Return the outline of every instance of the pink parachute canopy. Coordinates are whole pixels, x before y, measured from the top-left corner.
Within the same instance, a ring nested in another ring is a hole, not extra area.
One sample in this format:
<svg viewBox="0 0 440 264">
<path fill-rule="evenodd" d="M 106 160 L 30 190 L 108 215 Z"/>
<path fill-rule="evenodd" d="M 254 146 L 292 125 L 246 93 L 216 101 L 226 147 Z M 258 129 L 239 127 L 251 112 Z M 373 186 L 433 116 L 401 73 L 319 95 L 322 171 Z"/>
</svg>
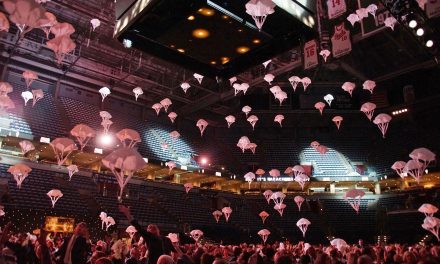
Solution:
<svg viewBox="0 0 440 264">
<path fill-rule="evenodd" d="M 225 117 L 225 119 L 228 125 L 228 128 L 230 128 L 230 127 L 236 120 L 236 118 L 234 116 L 230 115 L 229 115 Z"/>
<path fill-rule="evenodd" d="M 311 83 L 311 79 L 309 77 L 305 77 L 301 79 L 301 83 L 303 84 L 304 90 L 305 92 L 306 90 Z"/>
<path fill-rule="evenodd" d="M 265 21 L 267 16 L 273 13 L 274 13 L 274 9 L 276 5 L 270 0 L 250 0 L 250 1 L 246 3 L 245 8 L 246 6 L 246 13 L 247 13 L 252 16 L 258 29 L 261 30 L 262 27 Z"/>
<path fill-rule="evenodd" d="M 302 203 L 306 200 L 302 197 L 300 196 L 296 196 L 295 195 L 294 200 L 298 207 L 299 211 L 301 211 L 301 207 Z"/>
<path fill-rule="evenodd" d="M 36 103 L 44 97 L 44 93 L 43 93 L 42 89 L 34 89 L 36 90 L 32 90 L 33 100 L 33 104 L 32 106 L 34 107 Z"/>
<path fill-rule="evenodd" d="M 38 75 L 34 72 L 32 71 L 24 71 L 22 74 L 23 78 L 25 79 L 26 85 L 29 88 L 33 81 L 37 79 L 38 79 Z"/>
<path fill-rule="evenodd" d="M 65 36 L 69 36 L 75 32 L 75 30 L 73 26 L 71 24 L 67 23 L 58 23 L 52 27 L 50 31 L 56 36 L 54 37 Z"/>
<path fill-rule="evenodd" d="M 253 111 L 252 110 L 252 108 L 251 107 L 246 105 L 246 107 L 245 105 L 242 109 L 242 113 L 243 111 L 246 115 L 246 118 L 248 116 L 249 112 Z"/>
<path fill-rule="evenodd" d="M 372 116 L 373 118 L 374 111 L 376 108 L 376 104 L 368 102 L 366 102 L 361 106 L 360 111 L 362 111 L 368 118 L 371 122 Z"/>
<path fill-rule="evenodd" d="M 360 202 L 361 198 L 365 195 L 365 192 L 361 190 L 357 189 L 351 189 L 346 192 L 343 197 L 346 201 L 347 199 L 349 203 L 356 212 L 358 213 L 360 208 Z"/>
<path fill-rule="evenodd" d="M 264 244 L 265 243 L 266 243 L 268 237 L 271 233 L 270 231 L 266 229 L 263 229 L 259 231 L 258 234 L 262 239 Z"/>
<path fill-rule="evenodd" d="M 42 30 L 43 30 L 46 35 L 46 39 L 49 39 L 49 34 L 51 30 L 52 27 L 58 24 L 58 22 L 54 14 L 53 14 L 49 12 L 45 12 L 45 18 L 38 21 L 38 28 Z"/>
<path fill-rule="evenodd" d="M 244 136 L 242 136 L 239 140 L 237 144 L 237 148 L 238 147 L 243 150 L 242 151 L 244 154 L 245 149 L 247 149 L 248 144 L 251 143 L 248 137 Z"/>
<path fill-rule="evenodd" d="M 288 98 L 287 93 L 283 91 L 281 91 L 275 94 L 275 98 L 280 102 L 280 106 L 281 106 L 283 101 Z"/>
<path fill-rule="evenodd" d="M 17 186 L 20 190 L 22 183 L 28 175 L 32 170 L 30 167 L 24 164 L 19 164 L 21 163 L 17 164 L 16 164 L 8 168 L 7 172 L 11 173 L 13 176 L 17 184 Z"/>
<path fill-rule="evenodd" d="M 223 208 L 222 209 L 222 213 L 224 214 L 226 221 L 227 223 L 232 212 L 232 209 L 229 207 L 225 207 Z"/>
<path fill-rule="evenodd" d="M 301 231 L 303 235 L 303 237 L 305 237 L 305 233 L 306 233 L 308 227 L 311 223 L 308 219 L 304 218 L 302 218 L 298 220 L 296 224 Z"/>
<path fill-rule="evenodd" d="M 265 81 L 268 82 L 269 85 L 271 85 L 271 83 L 274 79 L 276 77 L 272 74 L 269 73 L 265 75 L 264 78 Z"/>
<path fill-rule="evenodd" d="M 123 129 L 116 133 L 116 136 L 120 141 L 124 147 L 132 148 L 133 147 L 139 142 L 141 142 L 141 139 L 139 134 L 137 131 L 130 129 Z"/>
<path fill-rule="evenodd" d="M 426 216 L 422 225 L 422 228 L 429 231 L 434 235 L 435 235 L 438 241 L 440 241 L 439 235 L 440 223 L 440 219 L 436 217 L 434 217 L 428 216 L 427 218 Z"/>
<path fill-rule="evenodd" d="M 143 91 L 141 87 L 136 87 L 131 91 L 134 93 L 136 101 L 137 101 L 138 97 L 143 94 Z"/>
<path fill-rule="evenodd" d="M 73 164 L 72 164 L 68 166 L 67 166 L 69 177 L 69 181 L 70 181 L 73 175 L 79 171 L 78 166 Z"/>
<path fill-rule="evenodd" d="M 278 115 L 276 115 L 274 119 L 274 122 L 278 122 L 280 125 L 281 128 L 282 126 L 282 122 L 284 119 L 284 115 L 280 114 Z"/>
<path fill-rule="evenodd" d="M 403 170 L 403 173 L 405 173 L 411 176 L 419 183 L 421 178 L 423 175 L 424 167 L 423 163 L 420 162 L 416 160 L 409 160 L 406 164 Z"/>
<path fill-rule="evenodd" d="M 426 148 L 416 148 L 418 149 L 414 149 L 409 155 L 409 157 L 422 163 L 423 164 L 423 168 L 422 170 L 424 171 L 428 165 L 436 160 L 436 156 L 433 152 Z"/>
<path fill-rule="evenodd" d="M 283 192 L 277 191 L 279 192 L 272 193 L 271 197 L 269 198 L 273 200 L 275 204 L 282 204 L 286 196 Z"/>
<path fill-rule="evenodd" d="M 279 177 L 280 175 L 280 171 L 277 169 L 272 169 L 269 171 L 269 175 L 273 177 Z"/>
<path fill-rule="evenodd" d="M 223 214 L 221 211 L 217 210 L 212 213 L 212 214 L 214 217 L 217 223 L 219 222 L 220 218 Z"/>
<path fill-rule="evenodd" d="M 321 115 L 322 115 L 323 111 L 323 110 L 326 106 L 325 103 L 321 102 L 318 102 L 314 105 L 315 109 L 319 110 Z"/>
<path fill-rule="evenodd" d="M 265 190 L 267 191 L 263 192 L 263 194 L 269 205 L 273 192 L 270 190 Z"/>
<path fill-rule="evenodd" d="M 293 172 L 295 176 L 300 174 L 305 173 L 304 168 L 300 165 L 296 165 L 292 168 L 292 172 Z"/>
<path fill-rule="evenodd" d="M 169 107 L 172 103 L 172 101 L 168 98 L 166 98 L 162 100 L 161 99 L 160 103 L 163 107 L 165 111 L 166 113 Z"/>
<path fill-rule="evenodd" d="M 301 187 L 303 191 L 304 189 L 305 183 L 311 179 L 305 174 L 303 173 L 297 173 L 295 176 L 294 181 L 298 183 Z"/>
<path fill-rule="evenodd" d="M 261 176 L 265 174 L 265 171 L 262 169 L 256 169 L 258 170 L 254 173 L 257 175 Z"/>
<path fill-rule="evenodd" d="M 185 94 L 190 87 L 190 84 L 186 82 L 184 82 L 180 85 L 181 87 L 184 92 Z"/>
<path fill-rule="evenodd" d="M 77 148 L 73 140 L 72 140 L 68 138 L 57 138 L 51 141 L 50 143 L 50 147 L 51 146 L 56 156 L 58 165 L 60 166 L 66 161 L 68 157 L 72 152 L 72 151 L 77 150 Z"/>
<path fill-rule="evenodd" d="M 169 168 L 169 174 L 171 174 L 171 171 L 176 167 L 176 163 L 173 161 L 169 161 L 164 164 Z"/>
<path fill-rule="evenodd" d="M 290 83 L 291 84 L 294 91 L 295 93 L 298 84 L 303 81 L 302 80 L 300 77 L 296 76 L 292 76 L 288 79 Z"/>
<path fill-rule="evenodd" d="M 174 112 L 170 112 L 168 115 L 168 116 L 172 123 L 174 123 L 174 122 L 178 115 Z"/>
<path fill-rule="evenodd" d="M 190 183 L 186 183 L 185 182 L 184 187 L 187 194 L 193 187 L 193 184 L 189 182 Z"/>
<path fill-rule="evenodd" d="M 366 80 L 363 84 L 363 89 L 370 91 L 371 95 L 373 93 L 375 86 L 376 88 L 376 84 L 375 82 L 370 80 Z"/>
<path fill-rule="evenodd" d="M 3 1 L 3 5 L 7 13 L 9 13 L 9 20 L 17 26 L 21 33 L 21 37 L 28 32 L 35 28 L 38 28 L 38 21 L 45 18 L 45 9 L 35 1 L 10 0 Z"/>
<path fill-rule="evenodd" d="M 175 140 L 179 138 L 180 137 L 180 133 L 177 131 L 173 131 L 169 133 L 170 137 L 174 139 L 172 140 Z"/>
<path fill-rule="evenodd" d="M 336 117 L 333 117 L 332 121 L 334 122 L 338 129 L 338 131 L 343 120 L 343 117 L 339 116 L 334 116 Z"/>
<path fill-rule="evenodd" d="M 355 23 L 360 21 L 360 19 L 358 15 L 353 13 L 351 14 L 347 17 L 347 19 L 351 24 L 353 27 Z"/>
<path fill-rule="evenodd" d="M 208 122 L 207 121 L 203 119 L 199 119 L 196 124 L 196 125 L 199 129 L 201 133 L 201 136 L 203 136 L 204 131 L 208 125 Z"/>
<path fill-rule="evenodd" d="M 81 152 L 86 144 L 87 146 L 88 141 L 92 138 L 95 137 L 96 133 L 93 129 L 88 126 L 84 124 L 78 124 L 70 131 L 71 135 L 75 137 L 78 141 L 81 147 Z"/>
<path fill-rule="evenodd" d="M 342 85 L 342 89 L 350 94 L 351 97 L 352 95 L 352 93 L 356 86 L 355 83 L 351 82 L 346 82 Z"/>
<path fill-rule="evenodd" d="M 253 142 L 250 143 L 246 145 L 246 149 L 252 150 L 251 151 L 254 155 L 256 150 L 257 144 L 255 143 L 251 143 Z"/>
<path fill-rule="evenodd" d="M 152 109 L 155 110 L 157 115 L 159 115 L 161 108 L 162 110 L 163 105 L 159 103 L 156 103 L 152 105 Z"/>
<path fill-rule="evenodd" d="M 406 162 L 402 161 L 396 161 L 391 167 L 401 178 L 405 178 L 407 175 L 403 172 L 406 164 Z"/>
<path fill-rule="evenodd" d="M 284 174 L 289 175 L 293 173 L 293 168 L 291 167 L 287 167 L 284 172 Z"/>
<path fill-rule="evenodd" d="M 283 212 L 286 207 L 286 205 L 282 203 L 280 204 L 275 204 L 274 209 L 278 211 L 281 217 L 283 216 Z"/>
<path fill-rule="evenodd" d="M 59 190 L 57 189 L 54 189 L 50 190 L 47 194 L 47 196 L 51 199 L 52 205 L 52 207 L 53 209 L 55 205 L 58 200 L 62 197 L 63 197 L 63 193 Z"/>
<path fill-rule="evenodd" d="M 257 116 L 253 115 L 252 115 L 248 117 L 247 120 L 252 126 L 253 130 L 254 129 L 257 122 L 259 120 Z"/>
<path fill-rule="evenodd" d="M 281 86 L 274 86 L 269 89 L 270 91 L 274 96 L 278 93 L 282 92 L 281 88 L 279 87 Z"/>
<path fill-rule="evenodd" d="M 190 236 L 197 242 L 199 241 L 202 236 L 203 238 L 204 233 L 200 230 L 193 230 L 190 232 Z"/>
<path fill-rule="evenodd" d="M 391 121 L 392 117 L 387 114 L 382 113 L 378 115 L 377 115 L 373 121 L 373 123 L 377 125 L 381 132 L 382 132 L 383 138 L 385 138 L 386 130 L 387 132 L 389 122 Z"/>
<path fill-rule="evenodd" d="M 262 220 L 262 221 L 264 225 L 265 221 L 269 215 L 266 211 L 263 211 L 259 213 L 259 215 Z"/>
<path fill-rule="evenodd" d="M 321 50 L 319 54 L 323 57 L 324 61 L 325 63 L 327 59 L 331 54 L 331 52 L 327 49 L 323 49 L 325 50 Z"/>
<path fill-rule="evenodd" d="M 52 39 L 46 42 L 47 47 L 53 51 L 55 55 L 56 61 L 59 65 L 63 61 L 65 54 L 66 54 L 72 51 L 76 48 L 76 45 L 70 37 L 71 36 L 60 36 Z"/>
<path fill-rule="evenodd" d="M 425 214 L 425 216 L 430 216 L 432 217 L 438 210 L 438 208 L 437 207 L 433 205 L 428 203 L 424 203 L 419 207 L 418 211 Z"/>
<path fill-rule="evenodd" d="M 131 148 L 121 148 L 114 151 L 102 159 L 102 164 L 111 170 L 116 178 L 120 189 L 119 195 L 119 199 L 122 199 L 123 190 L 133 175 L 135 171 L 143 168 L 146 164 L 143 158 L 135 149 Z"/>
</svg>

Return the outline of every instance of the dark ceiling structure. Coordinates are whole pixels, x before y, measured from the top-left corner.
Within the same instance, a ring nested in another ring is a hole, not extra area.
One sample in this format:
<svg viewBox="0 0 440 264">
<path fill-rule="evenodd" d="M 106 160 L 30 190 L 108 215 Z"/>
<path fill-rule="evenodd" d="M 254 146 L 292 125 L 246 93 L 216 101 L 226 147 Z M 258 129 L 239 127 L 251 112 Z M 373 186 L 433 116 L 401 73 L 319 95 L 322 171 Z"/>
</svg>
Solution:
<svg viewBox="0 0 440 264">
<path fill-rule="evenodd" d="M 15 27 L 11 27 L 9 33 L 0 32 L 1 64 L 5 73 L 5 65 L 11 69 L 35 69 L 41 72 L 40 77 L 66 84 L 97 93 L 100 87 L 107 86 L 111 88 L 114 97 L 150 108 L 152 104 L 167 97 L 173 100 L 175 112 L 184 117 L 192 119 L 203 117 L 208 120 L 223 120 L 224 116 L 240 112 L 244 101 L 267 101 L 272 96 L 269 91 L 270 86 L 263 80 L 264 74 L 271 73 L 276 77 L 271 85 L 278 85 L 286 91 L 291 99 L 340 89 L 343 82 L 350 81 L 360 84 L 369 78 L 378 82 L 378 90 L 387 89 L 389 81 L 420 70 L 438 67 L 437 54 L 432 53 L 403 25 L 396 27 L 393 31 L 388 28 L 381 28 L 369 34 L 365 34 L 359 24 L 351 27 L 343 16 L 332 23 L 323 19 L 321 30 L 315 30 L 315 36 L 305 34 L 295 46 L 285 50 L 279 50 L 267 68 L 260 63 L 268 58 L 264 55 L 248 64 L 250 68 L 236 66 L 240 73 L 236 75 L 238 82 L 249 82 L 250 88 L 247 94 L 234 96 L 234 91 L 227 78 L 204 78 L 200 85 L 193 77 L 194 71 L 182 66 L 134 48 L 125 48 L 118 40 L 113 37 L 116 18 L 114 1 L 100 0 L 53 0 L 44 4 L 48 11 L 54 13 L 59 21 L 71 23 L 77 30 L 72 36 L 77 45 L 75 52 L 67 56 L 64 64 L 60 66 L 53 62 L 53 54 L 45 45 L 45 35 L 35 30 L 29 33 L 20 41 L 17 36 Z M 315 38 L 325 43 L 336 24 L 346 22 L 351 34 L 353 49 L 349 54 L 337 59 L 330 58 L 327 62 L 320 61 L 319 66 L 304 71 L 302 45 L 308 40 Z M 294 92 L 287 79 L 293 75 L 308 76 L 313 80 L 307 92 L 299 91 Z M 262 104 L 260 111 L 277 112 L 280 108 L 289 113 L 301 113 L 308 110 L 297 105 L 293 99 L 287 107 L 277 108 L 272 104 Z M 135 103 L 132 89 L 138 86 L 144 88 L 144 95 Z M 101 26 L 95 31 L 90 30 L 90 21 L 93 17 L 101 20 Z M 357 8 L 357 1 L 348 1 L 348 12 L 353 11 Z M 192 86 L 186 93 L 179 87 L 182 82 L 187 82 Z M 353 100 L 363 100 L 363 95 L 354 93 Z M 269 17 L 267 23 L 267 31 L 274 29 Z M 432 27 L 438 27 L 438 19 L 430 22 Z M 197 60 L 206 62 L 210 59 L 201 57 Z M 170 36 L 162 36 L 162 41 L 166 41 Z M 239 2 L 244 6 L 244 1 L 231 1 Z M 254 30 L 257 35 L 264 34 Z M 252 21 L 249 15 L 246 21 Z M 230 76 L 231 71 L 224 76 Z"/>
</svg>

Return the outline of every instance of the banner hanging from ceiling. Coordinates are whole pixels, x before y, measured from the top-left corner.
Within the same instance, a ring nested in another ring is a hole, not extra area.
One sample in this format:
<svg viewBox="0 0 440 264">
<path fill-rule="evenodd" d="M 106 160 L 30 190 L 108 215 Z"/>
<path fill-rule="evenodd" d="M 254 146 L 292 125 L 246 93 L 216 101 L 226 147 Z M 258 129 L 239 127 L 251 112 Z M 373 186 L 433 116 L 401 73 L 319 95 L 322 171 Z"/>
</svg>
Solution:
<svg viewBox="0 0 440 264">
<path fill-rule="evenodd" d="M 306 42 L 304 46 L 304 69 L 309 69 L 314 67 L 318 65 L 317 42 L 316 41 L 316 40 L 313 40 Z"/>
<path fill-rule="evenodd" d="M 331 39 L 332 45 L 332 54 L 334 58 L 337 58 L 345 55 L 351 52 L 352 48 L 352 46 L 350 36 L 350 31 L 345 28 L 345 24 L 344 22 L 339 25 L 335 25 L 334 33 Z"/>
<path fill-rule="evenodd" d="M 328 15 L 329 19 L 333 19 L 338 17 L 345 13 L 347 9 L 346 6 L 345 0 L 327 0 L 327 5 Z"/>
</svg>

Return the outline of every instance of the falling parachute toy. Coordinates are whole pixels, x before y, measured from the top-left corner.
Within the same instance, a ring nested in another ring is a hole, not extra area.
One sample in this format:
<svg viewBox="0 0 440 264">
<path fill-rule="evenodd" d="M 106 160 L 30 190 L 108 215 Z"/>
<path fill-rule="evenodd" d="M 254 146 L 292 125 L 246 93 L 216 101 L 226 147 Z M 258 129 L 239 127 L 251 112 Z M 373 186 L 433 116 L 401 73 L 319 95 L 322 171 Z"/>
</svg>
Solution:
<svg viewBox="0 0 440 264">
<path fill-rule="evenodd" d="M 275 3 L 270 0 L 250 0 L 250 1 L 246 3 L 245 8 L 246 6 L 246 13 L 252 16 L 258 29 L 261 31 L 263 25 L 268 15 L 269 15 L 275 12 L 274 8 L 276 7 Z M 266 69 L 268 63 L 265 66 Z"/>
<path fill-rule="evenodd" d="M 244 112 L 247 118 L 249 116 L 247 115 L 251 112 L 252 108 L 249 106 L 245 106 L 242 108 L 242 112 Z"/>
<path fill-rule="evenodd" d="M 143 168 L 147 164 L 142 157 L 137 151 L 132 148 L 124 148 L 126 147 L 115 150 L 111 153 L 102 159 L 102 164 L 106 167 L 110 169 L 116 178 L 118 184 L 120 188 L 118 197 L 121 202 L 122 199 L 123 192 L 125 187 L 132 177 L 135 171 Z"/>
<path fill-rule="evenodd" d="M 418 209 L 419 212 L 424 213 L 426 217 L 430 217 L 434 216 L 434 214 L 438 212 L 438 208 L 437 207 L 433 205 L 428 203 L 423 203 Z"/>
<path fill-rule="evenodd" d="M 178 115 L 174 112 L 170 112 L 168 115 L 169 118 L 172 123 L 174 123 L 174 122 Z"/>
<path fill-rule="evenodd" d="M 402 161 L 397 161 L 390 167 L 403 179 L 408 176 L 406 175 L 408 174 L 404 173 L 404 169 L 406 165 L 406 162 Z"/>
<path fill-rule="evenodd" d="M 186 95 L 188 89 L 191 87 L 189 83 L 185 82 L 183 82 L 180 86 Z"/>
<path fill-rule="evenodd" d="M 25 91 L 21 93 L 21 97 L 23 98 L 25 103 L 24 105 L 26 106 L 28 101 L 32 99 L 33 99 L 33 95 L 32 92 L 28 91 Z"/>
<path fill-rule="evenodd" d="M 425 218 L 423 223 L 421 227 L 428 231 L 429 231 L 436 237 L 438 241 L 440 241 L 439 236 L 440 223 L 440 219 L 436 217 L 431 217 L 429 216 Z"/>
<path fill-rule="evenodd" d="M 80 145 L 80 150 L 83 151 L 83 149 L 87 144 L 91 138 L 95 137 L 96 133 L 93 129 L 88 126 L 84 124 L 78 124 L 70 131 L 71 135 L 75 137 L 79 143 Z"/>
<path fill-rule="evenodd" d="M 436 156 L 433 152 L 426 148 L 415 148 L 409 155 L 409 157 L 414 160 L 419 161 L 422 165 L 422 173 L 428 167 L 430 163 L 435 162 L 436 158 Z"/>
<path fill-rule="evenodd" d="M 319 110 L 319 111 L 322 116 L 323 112 L 323 111 L 326 105 L 322 102 L 317 102 L 317 104 L 316 102 L 314 106 L 315 108 L 315 109 Z"/>
<path fill-rule="evenodd" d="M 300 196 L 296 196 L 295 195 L 294 200 L 298 207 L 299 211 L 301 211 L 301 207 L 302 203 L 306 200 L 302 197 Z"/>
<path fill-rule="evenodd" d="M 421 178 L 423 175 L 423 164 L 420 162 L 416 160 L 409 160 L 405 165 L 405 166 L 403 169 L 403 173 L 411 176 L 416 180 L 419 185 Z"/>
<path fill-rule="evenodd" d="M 282 204 L 286 196 L 284 193 L 278 191 L 278 192 L 273 193 L 270 198 L 274 201 L 275 205 L 277 205 Z"/>
<path fill-rule="evenodd" d="M 361 105 L 360 111 L 364 113 L 370 121 L 371 121 L 374 114 L 374 110 L 376 109 L 376 104 L 368 102 L 365 103 Z"/>
<path fill-rule="evenodd" d="M 363 84 L 363 89 L 366 90 L 367 90 L 372 94 L 376 86 L 376 83 L 375 82 L 370 80 L 366 80 Z"/>
<path fill-rule="evenodd" d="M 73 175 L 79 171 L 77 165 L 72 164 L 68 166 L 67 167 L 69 177 L 69 181 L 71 181 Z"/>
<path fill-rule="evenodd" d="M 270 190 L 266 190 L 263 194 L 268 204 L 270 204 L 271 198 L 273 194 L 274 193 Z"/>
<path fill-rule="evenodd" d="M 33 81 L 38 79 L 38 75 L 35 72 L 31 71 L 24 71 L 22 74 L 22 75 L 25 80 L 25 82 L 28 89 L 31 85 Z"/>
<path fill-rule="evenodd" d="M 301 187 L 303 191 L 304 189 L 305 183 L 309 181 L 311 179 L 304 173 L 299 173 L 299 174 L 295 176 L 294 181 L 298 183 Z"/>
<path fill-rule="evenodd" d="M 245 181 L 247 181 L 249 185 L 249 190 L 251 185 L 251 184 L 255 179 L 256 177 L 254 173 L 250 172 L 249 172 L 245 174 L 244 177 Z"/>
<path fill-rule="evenodd" d="M 173 161 L 169 161 L 164 164 L 169 168 L 169 174 L 171 174 L 171 171 L 176 167 L 176 163 Z"/>
<path fill-rule="evenodd" d="M 259 213 L 259 215 L 262 220 L 263 224 L 264 224 L 266 219 L 267 219 L 268 216 L 269 218 L 269 214 L 265 211 L 263 211 Z"/>
<path fill-rule="evenodd" d="M 36 90 L 32 90 L 33 100 L 32 107 L 34 107 L 37 102 L 41 100 L 44 97 L 44 93 L 42 89 L 34 89 Z"/>
<path fill-rule="evenodd" d="M 203 236 L 204 235 L 202 231 L 200 230 L 193 230 L 190 232 L 190 236 L 196 241 L 197 244 L 199 241 Z"/>
<path fill-rule="evenodd" d="M 284 100 L 288 98 L 287 93 L 283 91 L 281 91 L 275 94 L 275 98 L 280 102 L 280 106 L 281 106 Z"/>
<path fill-rule="evenodd" d="M 391 121 L 392 117 L 387 114 L 382 113 L 378 115 L 377 115 L 373 121 L 373 123 L 377 125 L 380 130 L 382 134 L 382 135 L 384 139 L 388 128 L 389 122 Z"/>
<path fill-rule="evenodd" d="M 334 99 L 333 95 L 329 94 L 328 94 L 322 98 L 326 101 L 329 106 L 331 106 L 331 104 Z"/>
<path fill-rule="evenodd" d="M 16 180 L 17 186 L 20 190 L 23 182 L 28 176 L 29 174 L 32 170 L 30 167 L 24 164 L 19 164 L 16 164 L 8 168 L 7 172 L 13 175 L 15 182 Z"/>
<path fill-rule="evenodd" d="M 193 75 L 195 79 L 200 83 L 198 84 L 201 84 L 204 77 L 204 76 L 201 75 L 197 73 L 194 73 Z"/>
<path fill-rule="evenodd" d="M 155 110 L 155 111 L 157 115 L 158 116 L 160 112 L 161 108 L 162 110 L 163 105 L 159 103 L 156 103 L 152 105 L 152 109 Z"/>
<path fill-rule="evenodd" d="M 269 175 L 274 178 L 277 178 L 281 176 L 279 175 L 281 175 L 279 170 L 277 169 L 272 169 L 269 171 Z"/>
<path fill-rule="evenodd" d="M 274 75 L 269 73 L 270 74 L 266 74 L 264 77 L 264 80 L 270 85 L 272 84 L 270 83 L 274 80 L 275 76 Z"/>
<path fill-rule="evenodd" d="M 275 122 L 279 123 L 280 127 L 282 127 L 282 123 L 284 119 L 284 115 L 280 114 L 279 114 L 275 116 L 274 121 Z"/>
<path fill-rule="evenodd" d="M 274 207 L 275 210 L 278 211 L 278 212 L 282 218 L 283 215 L 283 212 L 286 207 L 286 205 L 284 204 L 276 204 Z"/>
<path fill-rule="evenodd" d="M 109 216 L 108 215 L 105 221 L 106 229 L 107 232 L 108 230 L 111 226 L 115 225 L 115 221 L 113 217 Z"/>
<path fill-rule="evenodd" d="M 55 155 L 57 159 L 57 164 L 60 166 L 65 162 L 71 153 L 75 150 L 77 150 L 77 146 L 75 145 L 74 141 L 68 138 L 57 138 L 48 144 L 52 147 L 52 148 Z"/>
<path fill-rule="evenodd" d="M 300 77 L 296 76 L 291 76 L 288 80 L 290 83 L 295 93 L 298 84 L 303 81 L 302 80 Z"/>
<path fill-rule="evenodd" d="M 263 229 L 259 231 L 258 234 L 262 239 L 264 244 L 266 243 L 267 239 L 270 234 L 270 231 L 266 229 Z"/>
<path fill-rule="evenodd" d="M 258 118 L 256 115 L 252 115 L 248 117 L 247 120 L 251 125 L 254 131 L 254 129 L 256 124 L 259 119 Z"/>
<path fill-rule="evenodd" d="M 395 19 L 393 16 L 390 16 L 386 18 L 384 22 L 385 26 L 391 28 L 394 32 L 394 28 L 397 23 L 396 17 Z"/>
<path fill-rule="evenodd" d="M 327 59 L 331 54 L 331 52 L 327 49 L 323 49 L 325 50 L 321 50 L 319 54 L 321 55 L 325 63 L 327 60 Z"/>
<path fill-rule="evenodd" d="M 262 175 L 266 174 L 265 173 L 265 171 L 264 170 L 260 168 L 261 169 L 256 169 L 258 170 L 254 173 L 259 176 L 260 176 L 261 179 Z"/>
<path fill-rule="evenodd" d="M 247 147 L 250 142 L 249 138 L 245 136 L 242 136 L 239 140 L 237 144 L 237 148 L 238 147 L 242 150 L 243 154 L 244 152 L 247 148 Z"/>
<path fill-rule="evenodd" d="M 99 89 L 99 94 L 100 92 L 102 99 L 102 103 L 106 97 L 111 94 L 111 92 L 109 88 L 107 87 L 103 87 Z"/>
<path fill-rule="evenodd" d="M 226 221 L 227 223 L 232 212 L 232 209 L 229 207 L 225 207 L 222 209 L 222 213 L 224 214 Z"/>
<path fill-rule="evenodd" d="M 137 131 L 130 129 L 123 129 L 116 133 L 116 136 L 121 143 L 124 148 L 133 148 L 137 143 L 141 142 L 141 139 L 139 134 Z"/>
<path fill-rule="evenodd" d="M 343 120 L 343 117 L 339 116 L 334 116 L 336 117 L 333 117 L 332 121 L 334 122 L 338 130 L 339 130 L 341 124 Z"/>
<path fill-rule="evenodd" d="M 348 201 L 348 202 L 351 206 L 356 212 L 357 213 L 359 213 L 361 201 L 362 198 L 365 194 L 365 192 L 361 190 L 357 189 L 350 189 L 352 190 L 348 190 L 344 195 L 343 198 Z"/>
<path fill-rule="evenodd" d="M 220 218 L 223 214 L 221 211 L 217 210 L 212 213 L 212 214 L 214 217 L 216 221 L 216 223 L 218 223 L 220 219 Z"/>
<path fill-rule="evenodd" d="M 166 98 L 162 100 L 161 99 L 160 103 L 163 107 L 165 111 L 166 112 L 167 112 L 170 105 L 172 105 L 172 101 L 168 98 Z"/>
<path fill-rule="evenodd" d="M 202 137 L 205 130 L 208 125 L 208 122 L 207 121 L 203 119 L 199 119 L 196 124 L 196 125 L 199 129 L 201 133 L 201 135 Z"/>
<path fill-rule="evenodd" d="M 342 85 L 342 89 L 350 94 L 351 98 L 352 97 L 352 93 L 356 86 L 355 83 L 351 82 L 346 82 Z"/>
<path fill-rule="evenodd" d="M 230 128 L 230 127 L 234 122 L 235 124 L 236 118 L 234 117 L 235 116 L 229 115 L 225 117 L 226 123 L 227 121 L 228 128 Z"/>
<path fill-rule="evenodd" d="M 63 193 L 59 190 L 57 189 L 53 189 L 51 190 L 47 193 L 47 194 L 50 199 L 51 199 L 52 207 L 53 209 L 55 205 L 58 200 L 62 197 L 63 197 Z"/>
<path fill-rule="evenodd" d="M 125 232 L 129 234 L 130 238 L 133 239 L 133 237 L 137 231 L 135 227 L 131 225 L 127 227 L 125 231 Z"/>
<path fill-rule="evenodd" d="M 296 224 L 297 226 L 301 231 L 303 235 L 304 238 L 306 233 L 306 232 L 308 228 L 308 227 L 311 223 L 308 219 L 304 218 L 302 218 L 298 220 Z"/>
<path fill-rule="evenodd" d="M 311 79 L 308 77 L 304 77 L 301 79 L 301 83 L 303 84 L 304 91 L 306 91 L 306 90 L 311 83 Z"/>
<path fill-rule="evenodd" d="M 99 217 L 101 220 L 102 225 L 102 229 L 104 229 L 105 223 L 106 225 L 107 213 L 103 212 L 101 212 L 99 216 Z"/>
<path fill-rule="evenodd" d="M 139 96 L 143 94 L 143 91 L 141 87 L 137 87 L 133 89 L 132 92 L 133 92 L 135 96 L 135 100 L 137 101 Z"/>
</svg>

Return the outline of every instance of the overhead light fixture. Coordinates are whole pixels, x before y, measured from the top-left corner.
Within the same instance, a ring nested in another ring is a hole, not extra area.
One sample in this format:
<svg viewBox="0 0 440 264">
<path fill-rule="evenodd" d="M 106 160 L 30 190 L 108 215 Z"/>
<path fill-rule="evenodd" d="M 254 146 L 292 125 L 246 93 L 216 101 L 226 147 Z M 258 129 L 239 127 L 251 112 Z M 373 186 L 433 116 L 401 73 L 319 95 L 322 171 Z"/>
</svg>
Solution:
<svg viewBox="0 0 440 264">
<path fill-rule="evenodd" d="M 209 17 L 214 15 L 215 13 L 216 12 L 212 9 L 208 8 L 201 8 L 197 11 L 201 14 L 205 16 L 208 16 Z"/>
<path fill-rule="evenodd" d="M 423 28 L 419 28 L 419 30 L 418 28 L 416 32 L 417 36 L 423 36 L 424 34 L 424 29 Z"/>
<path fill-rule="evenodd" d="M 209 37 L 210 34 L 208 30 L 204 29 L 200 29 L 202 28 L 193 30 L 192 35 L 196 38 L 203 39 Z"/>
<path fill-rule="evenodd" d="M 179 51 L 181 53 L 185 53 L 185 50 L 180 48 L 176 50 Z"/>
<path fill-rule="evenodd" d="M 236 49 L 237 53 L 242 54 L 243 54 L 249 51 L 249 47 L 243 46 L 241 46 Z"/>
<path fill-rule="evenodd" d="M 189 21 L 195 20 L 195 17 L 192 15 L 188 17 L 187 20 L 191 20 Z"/>
<path fill-rule="evenodd" d="M 414 19 L 412 20 L 410 20 L 408 24 L 410 28 L 416 28 L 418 24 L 416 20 Z"/>
<path fill-rule="evenodd" d="M 434 44 L 435 43 L 431 40 L 427 40 L 425 44 L 427 46 L 425 47 L 431 48 Z"/>
</svg>

